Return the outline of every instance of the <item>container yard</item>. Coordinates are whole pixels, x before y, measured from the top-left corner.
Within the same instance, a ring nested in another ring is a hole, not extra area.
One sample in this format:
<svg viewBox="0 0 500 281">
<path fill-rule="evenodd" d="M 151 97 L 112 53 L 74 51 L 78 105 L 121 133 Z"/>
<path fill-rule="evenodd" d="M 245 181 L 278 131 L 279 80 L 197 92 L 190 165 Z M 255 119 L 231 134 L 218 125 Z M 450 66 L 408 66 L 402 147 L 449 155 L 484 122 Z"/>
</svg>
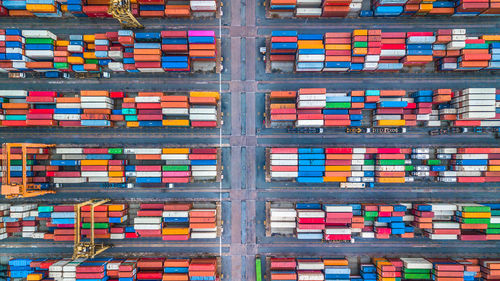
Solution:
<svg viewBox="0 0 500 281">
<path fill-rule="evenodd" d="M 1 0 L 0 13 L 0 281 L 278 281 L 289 280 L 382 281 L 421 280 L 448 281 L 500 281 L 500 147 L 500 8 L 498 0 L 257 0 L 235 1 L 213 0 Z"/>
</svg>

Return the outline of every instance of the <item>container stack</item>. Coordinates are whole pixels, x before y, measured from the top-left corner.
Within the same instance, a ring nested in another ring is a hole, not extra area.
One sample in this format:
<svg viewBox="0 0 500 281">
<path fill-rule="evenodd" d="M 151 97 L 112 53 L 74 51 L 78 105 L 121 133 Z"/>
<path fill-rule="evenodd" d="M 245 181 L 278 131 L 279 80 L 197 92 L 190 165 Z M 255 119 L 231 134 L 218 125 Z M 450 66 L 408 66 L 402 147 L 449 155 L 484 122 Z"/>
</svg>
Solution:
<svg viewBox="0 0 500 281">
<path fill-rule="evenodd" d="M 74 241 L 75 237 L 75 233 L 74 227 L 76 218 L 75 207 L 72 205 L 58 205 L 53 207 L 53 211 L 51 214 L 51 219 L 50 224 L 47 224 L 47 226 L 52 227 L 58 227 L 54 231 L 53 235 L 47 234 L 45 239 L 49 239 L 51 238 L 55 241 Z"/>
<path fill-rule="evenodd" d="M 325 66 L 324 71 L 340 71 L 344 72 L 349 70 L 351 62 L 351 34 L 347 32 L 329 32 L 325 34 L 324 42 L 325 40 Z M 339 7 L 337 6 L 327 6 L 330 7 Z"/>
<path fill-rule="evenodd" d="M 54 57 L 54 48 L 55 40 L 57 40 L 57 36 L 50 31 L 42 30 L 23 30 L 21 35 L 25 38 L 24 41 L 25 43 L 24 48 L 25 50 L 24 55 L 34 60 L 39 61 L 53 61 Z M 38 4 L 31 5 L 27 4 L 28 7 L 32 5 L 35 10 L 40 9 L 45 10 L 48 12 L 55 12 L 56 9 L 54 5 L 54 1 L 52 1 L 52 4 Z M 40 71 L 44 71 L 41 68 Z M 52 11 L 48 10 L 52 9 Z M 17 47 L 21 48 L 20 46 Z"/>
<path fill-rule="evenodd" d="M 297 31 L 272 31 L 271 39 L 270 52 L 270 56 L 271 66 L 273 69 L 283 64 L 290 64 L 295 65 L 295 62 L 298 45 Z"/>
<path fill-rule="evenodd" d="M 488 281 L 493 280 L 500 278 L 500 261 L 497 259 L 484 259 L 486 260 L 481 260 L 481 278 Z"/>
<path fill-rule="evenodd" d="M 9 234 L 7 231 L 7 221 L 9 220 L 10 216 L 10 205 L 8 204 L 0 204 L 0 240 L 2 240 L 8 238 Z"/>
<path fill-rule="evenodd" d="M 397 281 L 397 278 L 401 278 L 401 273 L 394 264 L 390 261 L 384 258 L 373 258 L 372 260 L 377 269 L 377 280 L 382 280 L 385 278 L 395 278 Z"/>
<path fill-rule="evenodd" d="M 163 215 L 162 240 L 188 240 L 190 237 L 189 214 L 192 204 L 168 204 L 168 203 L 163 206 Z"/>
<path fill-rule="evenodd" d="M 324 267 L 325 280 L 339 280 L 346 281 L 350 280 L 351 276 L 351 270 L 349 267 L 348 260 L 344 258 L 338 258 L 334 259 L 323 259 Z"/>
<path fill-rule="evenodd" d="M 188 33 L 189 51 L 189 55 L 194 65 L 199 62 L 202 63 L 213 62 L 213 68 L 215 68 L 217 56 L 217 43 L 214 31 L 194 31 L 190 30 Z"/>
<path fill-rule="evenodd" d="M 297 280 L 297 272 L 296 274 L 297 263 L 294 258 L 271 258 L 270 263 L 270 268 L 271 280 Z"/>
<path fill-rule="evenodd" d="M 452 220 L 452 218 L 456 211 L 458 207 L 454 204 L 442 204 L 435 203 L 431 204 L 432 208 L 432 212 L 435 214 L 432 220 L 432 229 L 425 229 L 424 235 L 428 237 L 433 240 L 457 240 L 460 233 L 460 225 Z"/>
<path fill-rule="evenodd" d="M 184 96 L 173 96 L 167 95 L 169 96 L 162 96 L 161 98 L 162 102 L 161 103 L 162 113 L 164 116 L 162 123 L 163 126 L 189 126 L 189 106 L 188 97 Z"/>
<path fill-rule="evenodd" d="M 368 53 L 368 30 L 362 30 L 358 29 L 353 31 L 351 34 L 352 43 L 351 48 L 352 54 L 350 71 L 359 71 L 364 70 L 365 65 L 366 61 L 366 57 Z"/>
<path fill-rule="evenodd" d="M 297 72 L 313 72 L 322 71 L 324 67 L 325 55 L 325 48 L 323 42 L 323 34 L 299 34 L 297 44 L 298 48 L 296 60 L 296 68 L 295 68 Z"/>
<path fill-rule="evenodd" d="M 26 126 L 53 126 L 57 124 L 57 121 L 53 120 L 53 116 L 55 107 L 55 102 L 57 93 L 53 91 L 30 91 L 27 98 L 26 96 L 26 101 L 31 107 L 28 112 L 28 115 L 26 115 Z"/>
<path fill-rule="evenodd" d="M 403 126 L 407 125 L 404 117 L 404 111 L 409 105 L 408 101 L 404 101 L 403 98 L 406 94 L 405 90 L 397 91 L 390 91 L 387 90 L 383 91 L 379 91 L 380 100 L 377 104 L 377 109 L 376 113 L 374 117 L 374 126 Z"/>
<path fill-rule="evenodd" d="M 109 91 L 80 91 L 81 99 L 81 108 L 83 109 L 83 113 L 81 116 L 81 126 L 98 126 L 107 127 L 112 126 L 110 119 L 111 110 L 113 109 L 114 105 L 114 100 L 109 97 Z"/>
<path fill-rule="evenodd" d="M 163 204 L 141 203 L 140 208 L 137 214 L 133 221 L 134 223 L 134 228 L 137 234 L 141 237 L 162 237 L 162 226 Z"/>
<path fill-rule="evenodd" d="M 377 17 L 378 16 L 385 16 L 383 17 L 391 16 L 395 17 L 399 16 L 403 13 L 405 5 L 407 8 L 407 0 L 385 1 L 387 0 L 373 0 L 371 6 L 373 11 L 373 15 Z"/>
<path fill-rule="evenodd" d="M 381 34 L 380 49 L 381 47 L 380 54 L 379 69 L 384 70 L 400 70 L 403 68 L 403 64 L 399 62 L 402 58 L 406 56 L 406 32 L 382 32 Z"/>
<path fill-rule="evenodd" d="M 442 260 L 437 258 L 435 262 L 434 259 L 427 259 L 433 263 L 432 279 L 437 280 L 443 278 L 464 278 L 465 277 L 464 272 L 465 274 L 465 266 L 455 261 L 450 259 L 446 259 Z"/>
<path fill-rule="evenodd" d="M 189 159 L 191 166 L 191 173 L 193 180 L 198 181 L 214 181 L 217 177 L 217 161 L 218 157 L 217 153 L 217 149 L 213 148 L 192 148 L 189 155 Z"/>
<path fill-rule="evenodd" d="M 462 125 L 461 121 L 474 120 L 479 120 L 472 123 L 468 122 L 463 125 L 481 126 L 482 121 L 479 121 L 480 120 L 496 118 L 496 88 L 469 88 L 462 91 L 452 99 L 452 104 L 457 109 L 458 117 L 454 125 Z"/>
<path fill-rule="evenodd" d="M 189 280 L 189 275 L 188 277 L 189 269 L 189 263 L 190 263 L 189 259 L 171 258 L 167 258 L 164 263 L 164 271 L 163 275 L 162 280 Z"/>
<path fill-rule="evenodd" d="M 320 127 L 324 126 L 324 117 L 322 113 L 322 109 L 325 108 L 326 102 L 326 89 L 322 88 L 314 88 L 310 89 L 300 89 L 298 93 L 297 100 L 297 120 L 295 124 L 296 127 Z"/>
<path fill-rule="evenodd" d="M 324 240 L 339 241 L 350 241 L 351 237 L 353 214 L 353 207 L 346 205 L 342 206 L 330 205 L 323 204 L 323 209 L 326 213 L 326 227 L 324 231 Z"/>
<path fill-rule="evenodd" d="M 189 101 L 190 102 L 189 115 L 190 122 L 193 127 L 217 127 L 217 106 L 220 96 L 219 92 L 195 92 L 190 92 Z"/>
<path fill-rule="evenodd" d="M 422 229 L 432 229 L 433 225 L 434 212 L 432 210 L 432 205 L 428 204 L 414 204 L 413 207 L 411 214 L 413 215 L 414 219 L 413 223 L 412 221 L 412 226 Z M 429 236 L 429 238 L 433 239 L 434 238 L 440 238 L 437 236 L 431 235 L 433 236 Z"/>
<path fill-rule="evenodd" d="M 298 173 L 297 182 L 304 183 L 318 183 L 323 182 L 323 175 L 326 170 L 325 161 L 325 154 L 323 148 L 298 148 Z"/>
<path fill-rule="evenodd" d="M 323 280 L 325 277 L 323 271 L 325 268 L 324 262 L 320 259 L 309 258 L 311 259 L 297 259 L 297 274 L 298 280 Z"/>
<path fill-rule="evenodd" d="M 140 258 L 137 264 L 137 269 L 136 280 L 161 280 L 163 276 L 163 270 L 164 272 L 163 265 L 166 258 Z"/>
<path fill-rule="evenodd" d="M 423 258 L 401 258 L 404 264 L 403 270 L 403 274 L 402 278 L 409 280 L 415 279 L 416 280 L 431 280 L 431 274 L 433 266 L 432 263 Z"/>
<path fill-rule="evenodd" d="M 165 72 L 161 67 L 161 42 L 160 33 L 135 33 L 135 40 L 133 54 L 134 52 L 134 60 L 136 69 L 142 72 Z M 155 4 L 150 6 L 156 6 Z"/>
<path fill-rule="evenodd" d="M 325 229 L 325 211 L 321 210 L 321 205 L 317 204 L 297 203 L 296 207 L 297 209 L 297 228 L 296 230 L 298 239 L 311 240 L 323 240 L 323 232 Z"/>
<path fill-rule="evenodd" d="M 270 122 L 272 127 L 292 127 L 297 119 L 296 99 L 297 93 L 296 91 L 272 91 L 270 94 Z"/>
<path fill-rule="evenodd" d="M 320 17 L 322 14 L 322 4 L 323 0 L 317 0 L 309 1 L 297 0 L 296 4 L 295 15 L 297 17 L 309 17 L 311 18 L 316 17 Z"/>
<path fill-rule="evenodd" d="M 295 209 L 289 208 L 284 208 L 272 207 L 270 210 L 270 229 L 271 233 L 282 233 L 286 235 L 290 235 L 293 234 L 296 228 L 297 213 Z"/>
<path fill-rule="evenodd" d="M 489 206 L 491 210 L 491 214 L 490 223 L 489 222 L 488 227 L 486 230 L 487 240 L 499 240 L 500 238 L 500 206 L 497 204 L 484 204 L 488 206 Z"/>
<path fill-rule="evenodd" d="M 200 209 L 194 208 L 189 211 L 189 226 L 191 230 L 191 238 L 196 239 L 215 239 L 217 236 L 217 227 L 216 218 L 217 212 L 215 208 L 207 209 Z"/>
<path fill-rule="evenodd" d="M 454 218 L 459 224 L 460 222 L 461 233 L 459 237 L 460 240 L 475 241 L 485 241 L 487 237 L 484 233 L 490 223 L 491 213 L 491 207 L 478 204 L 459 204 Z"/>
<path fill-rule="evenodd" d="M 214 281 L 218 278 L 217 275 L 217 260 L 214 258 L 196 258 L 191 260 L 189 267 L 189 274 L 190 280 L 214 280 Z"/>
</svg>

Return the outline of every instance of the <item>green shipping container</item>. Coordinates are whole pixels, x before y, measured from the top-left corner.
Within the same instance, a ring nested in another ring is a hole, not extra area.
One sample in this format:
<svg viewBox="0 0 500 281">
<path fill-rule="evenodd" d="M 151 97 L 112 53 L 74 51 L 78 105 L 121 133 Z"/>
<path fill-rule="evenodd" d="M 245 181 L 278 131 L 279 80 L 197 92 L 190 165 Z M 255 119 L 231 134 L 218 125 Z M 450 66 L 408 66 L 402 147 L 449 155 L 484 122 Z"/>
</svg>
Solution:
<svg viewBox="0 0 500 281">
<path fill-rule="evenodd" d="M 378 212 L 376 211 L 365 211 L 364 216 L 367 217 L 378 217 Z"/>
<path fill-rule="evenodd" d="M 490 219 L 488 218 L 461 218 L 461 222 L 467 224 L 488 224 L 490 221 Z"/>
<path fill-rule="evenodd" d="M 486 230 L 486 234 L 500 234 L 500 228 L 491 228 L 493 229 L 488 229 Z"/>
<path fill-rule="evenodd" d="M 325 108 L 351 108 L 351 103 L 347 102 L 327 102 Z"/>
<path fill-rule="evenodd" d="M 414 171 L 414 166 L 412 165 L 409 165 L 405 166 L 405 171 Z"/>
<path fill-rule="evenodd" d="M 109 154 L 123 154 L 123 149 L 121 148 L 109 148 L 108 151 Z"/>
<path fill-rule="evenodd" d="M 377 160 L 378 164 L 381 165 L 396 165 L 400 166 L 405 164 L 405 160 Z"/>
<path fill-rule="evenodd" d="M 411 269 L 405 268 L 404 271 L 405 273 L 414 274 L 429 274 L 430 269 Z"/>
<path fill-rule="evenodd" d="M 97 229 L 105 229 L 109 227 L 109 224 L 107 223 L 94 223 L 94 228 Z M 82 226 L 83 229 L 90 229 L 91 227 L 91 223 L 83 223 Z"/>
<path fill-rule="evenodd" d="M 491 215 L 494 216 L 500 216 L 500 210 L 491 210 Z"/>
<path fill-rule="evenodd" d="M 368 42 L 354 42 L 354 47 L 357 48 L 364 48 L 368 47 Z"/>
<path fill-rule="evenodd" d="M 55 62 L 54 65 L 55 68 L 58 69 L 69 69 L 69 64 L 64 62 Z"/>
<path fill-rule="evenodd" d="M 431 279 L 430 274 L 409 274 L 405 273 L 404 275 L 404 279 L 423 279 L 427 280 Z"/>
<path fill-rule="evenodd" d="M 491 210 L 492 209 L 488 206 L 463 206 L 461 211 L 466 212 L 490 212 Z"/>
<path fill-rule="evenodd" d="M 54 40 L 50 38 L 26 38 L 25 40 L 25 44 L 48 44 L 52 45 L 54 44 Z"/>
<path fill-rule="evenodd" d="M 10 163 L 10 165 L 17 166 L 22 165 L 22 160 L 11 160 Z M 34 160 L 28 160 L 26 161 L 27 165 L 34 165 Z"/>
<path fill-rule="evenodd" d="M 488 229 L 495 229 L 499 228 L 500 230 L 500 223 L 488 223 Z"/>
<path fill-rule="evenodd" d="M 85 62 L 85 64 L 98 64 L 98 60 L 96 59 L 86 59 Z"/>
<path fill-rule="evenodd" d="M 162 166 L 162 171 L 188 171 L 189 169 L 190 168 L 186 165 L 187 166 Z"/>
<path fill-rule="evenodd" d="M 441 160 L 437 159 L 431 159 L 433 160 L 428 160 L 427 163 L 429 165 L 439 165 L 441 164 Z"/>
<path fill-rule="evenodd" d="M 375 160 L 364 160 L 364 165 L 374 165 L 375 164 Z"/>
</svg>

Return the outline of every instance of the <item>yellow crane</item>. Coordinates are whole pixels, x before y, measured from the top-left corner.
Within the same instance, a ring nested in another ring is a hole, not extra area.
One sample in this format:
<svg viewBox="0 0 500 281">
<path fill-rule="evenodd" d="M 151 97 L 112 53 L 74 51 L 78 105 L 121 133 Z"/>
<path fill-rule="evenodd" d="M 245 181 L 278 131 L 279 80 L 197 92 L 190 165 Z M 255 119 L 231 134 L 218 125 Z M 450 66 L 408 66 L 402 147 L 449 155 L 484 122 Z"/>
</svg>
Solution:
<svg viewBox="0 0 500 281">
<path fill-rule="evenodd" d="M 24 143 L 4 143 L 2 146 L 2 177 L 1 194 L 5 196 L 6 199 L 35 197 L 47 194 L 52 194 L 56 191 L 45 190 L 41 190 L 41 185 L 39 184 L 28 183 L 27 174 L 27 155 L 28 149 L 40 149 L 53 147 L 56 145 Z M 11 177 L 11 148 L 22 148 L 22 183 L 13 183 Z"/>
<path fill-rule="evenodd" d="M 75 232 L 73 259 L 82 258 L 93 258 L 107 249 L 111 247 L 110 245 L 105 245 L 102 243 L 95 244 L 94 211 L 95 207 L 99 206 L 106 203 L 110 201 L 109 199 L 92 199 L 85 202 L 78 204 L 74 206 L 76 215 L 75 224 L 74 228 Z M 91 217 L 90 228 L 90 241 L 81 241 L 81 208 L 84 206 L 90 206 Z"/>
<path fill-rule="evenodd" d="M 108 14 L 112 15 L 116 19 L 122 24 L 122 28 L 133 29 L 142 29 L 145 27 L 132 15 L 131 8 L 131 4 L 130 0 L 110 0 L 110 2 L 108 10 Z"/>
</svg>

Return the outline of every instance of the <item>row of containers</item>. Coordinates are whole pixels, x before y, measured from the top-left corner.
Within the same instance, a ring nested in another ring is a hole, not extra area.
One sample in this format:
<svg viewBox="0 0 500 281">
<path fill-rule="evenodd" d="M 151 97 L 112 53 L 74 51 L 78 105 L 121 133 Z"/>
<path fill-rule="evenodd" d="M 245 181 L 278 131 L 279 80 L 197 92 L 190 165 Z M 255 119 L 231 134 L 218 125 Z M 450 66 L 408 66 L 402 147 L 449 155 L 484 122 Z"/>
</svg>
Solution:
<svg viewBox="0 0 500 281">
<path fill-rule="evenodd" d="M 117 72 L 156 72 L 179 71 L 183 72 L 196 71 L 205 71 L 214 72 L 218 69 L 219 44 L 214 32 L 209 30 L 167 30 L 159 32 L 134 32 L 130 30 L 121 30 L 114 32 L 87 34 L 74 34 L 64 38 L 46 30 L 0 29 L 0 72 L 66 72 L 95 73 L 104 71 Z"/>
<path fill-rule="evenodd" d="M 363 5 L 363 0 L 269 0 L 269 16 L 308 18 L 347 17 L 410 17 L 433 16 L 500 16 L 500 1 L 496 0 L 460 0 L 456 1 L 444 0 L 372 0 L 367 2 L 371 5 Z"/>
<path fill-rule="evenodd" d="M 181 256 L 157 257 L 144 257 L 138 258 L 132 257 L 114 258 L 108 257 L 101 257 L 90 259 L 78 258 L 80 259 L 62 258 L 39 258 L 35 259 L 23 258 L 8 259 L 8 263 L 0 265 L 0 274 L 3 273 L 9 280 L 16 281 L 20 280 L 39 281 L 47 281 L 51 280 L 60 281 L 136 281 L 146 280 L 181 281 L 217 281 L 221 280 L 221 258 L 210 256 L 205 256 L 186 258 Z"/>
<path fill-rule="evenodd" d="M 364 127 L 381 126 L 385 127 L 400 126 L 429 127 L 500 127 L 500 89 L 492 88 L 469 88 L 460 90 L 444 89 L 408 91 L 404 90 L 354 90 L 350 91 L 330 90 L 323 88 L 302 88 L 297 91 L 272 91 L 266 95 L 266 127 Z"/>
<path fill-rule="evenodd" d="M 76 17 L 111 17 L 108 11 L 111 0 L 68 0 L 64 1 L 60 0 L 3 0 L 0 4 L 0 17 L 45 17 L 56 18 L 67 17 L 71 18 Z M 131 0 L 131 13 L 136 17 L 158 17 L 181 18 L 186 18 L 215 17 L 218 3 L 218 0 L 155 0 L 151 1 L 145 0 Z"/>
<path fill-rule="evenodd" d="M 222 229 L 220 216 L 221 212 L 220 202 L 169 202 L 163 203 L 156 202 L 152 203 L 108 203 L 94 208 L 95 238 L 117 240 L 141 238 L 158 238 L 168 241 L 185 241 L 193 239 L 215 239 L 221 235 Z M 20 237 L 28 239 L 42 239 L 56 241 L 75 241 L 76 213 L 78 206 L 71 204 L 51 204 L 33 203 L 15 204 L 5 203 L 0 205 L 0 239 L 6 239 L 10 237 Z M 83 239 L 90 238 L 91 232 L 91 206 L 84 206 L 80 208 L 81 214 L 81 233 Z"/>
<path fill-rule="evenodd" d="M 11 127 L 38 126 L 67 127 L 86 127 L 90 126 L 109 127 L 189 127 L 193 128 L 206 127 L 216 128 L 221 126 L 220 94 L 216 92 L 200 92 L 196 91 L 176 93 L 150 92 L 131 93 L 127 92 L 99 91 L 64 92 L 48 91 L 0 90 L 0 126 Z"/>
<path fill-rule="evenodd" d="M 363 188 L 386 184 L 410 184 L 414 182 L 424 183 L 435 182 L 469 184 L 491 183 L 500 182 L 500 148 L 492 147 L 448 147 L 380 148 L 368 147 L 296 148 L 275 147 L 266 149 L 266 181 L 295 181 L 299 183 L 339 183 L 342 188 Z"/>
<path fill-rule="evenodd" d="M 500 240 L 500 204 L 496 203 L 404 203 L 386 204 L 366 203 L 344 204 L 310 203 L 266 202 L 266 236 L 290 236 L 302 240 L 317 240 L 325 242 L 355 242 L 356 240 L 367 241 L 371 239 L 389 239 L 394 238 L 419 239 L 477 241 Z"/>
<path fill-rule="evenodd" d="M 333 32 L 310 34 L 300 34 L 296 31 L 273 31 L 266 44 L 269 56 L 265 59 L 268 63 L 267 70 L 273 70 L 307 72 L 337 72 L 360 71 L 401 71 L 411 67 L 417 66 L 428 72 L 435 71 L 465 71 L 492 70 L 500 68 L 500 35 L 468 35 L 465 29 L 440 29 L 436 31 L 391 32 L 374 29 L 357 29 L 350 32 Z"/>
<path fill-rule="evenodd" d="M 216 148 L 159 147 L 155 148 L 91 147 L 82 147 L 57 145 L 56 147 L 44 148 L 27 148 L 26 172 L 27 182 L 39 185 L 43 189 L 50 189 L 54 187 L 93 185 L 99 185 L 105 183 L 124 184 L 128 187 L 138 186 L 151 187 L 164 187 L 169 184 L 185 184 L 195 182 L 213 182 L 221 180 L 220 150 Z M 23 180 L 23 169 L 22 148 L 10 147 L 10 182 L 14 184 L 21 184 Z M 6 163 L 2 161 L 2 176 L 7 177 Z"/>
<path fill-rule="evenodd" d="M 435 258 L 421 257 L 349 257 L 342 258 L 336 257 L 293 257 L 273 256 L 266 258 L 266 274 L 271 281 L 297 280 L 354 281 L 365 281 L 414 280 L 455 281 L 479 281 L 498 280 L 500 276 L 500 258 L 470 258 L 464 257 L 456 258 L 439 257 Z"/>
</svg>

